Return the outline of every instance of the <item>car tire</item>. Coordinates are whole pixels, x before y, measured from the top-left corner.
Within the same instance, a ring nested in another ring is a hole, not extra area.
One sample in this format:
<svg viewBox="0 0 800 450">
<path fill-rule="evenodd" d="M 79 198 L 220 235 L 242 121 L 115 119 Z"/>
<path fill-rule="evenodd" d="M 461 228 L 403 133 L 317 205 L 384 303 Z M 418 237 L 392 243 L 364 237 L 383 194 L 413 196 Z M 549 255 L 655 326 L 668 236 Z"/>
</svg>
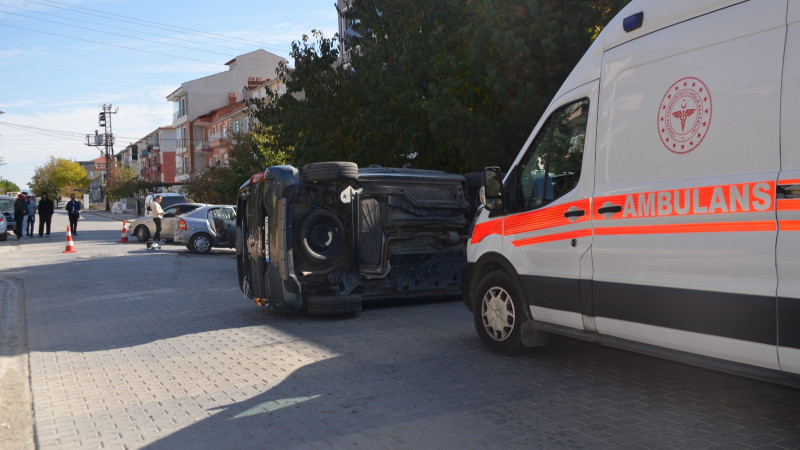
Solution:
<svg viewBox="0 0 800 450">
<path fill-rule="evenodd" d="M 492 352 L 504 355 L 510 355 L 520 353 L 524 348 L 521 335 L 521 329 L 526 317 L 518 288 L 510 276 L 505 271 L 495 271 L 489 273 L 479 282 L 473 312 L 475 328 L 478 334 L 484 343 Z"/>
<path fill-rule="evenodd" d="M 149 230 L 146 226 L 142 225 L 141 225 L 136 228 L 135 233 L 136 236 L 139 242 L 146 242 L 150 238 L 150 234 Z"/>
<path fill-rule="evenodd" d="M 189 243 L 189 248 L 193 253 L 202 254 L 208 254 L 211 250 L 213 243 L 211 236 L 205 233 L 199 233 L 192 236 L 192 237 Z"/>
<path fill-rule="evenodd" d="M 330 211 L 321 209 L 315 209 L 302 218 L 299 224 L 299 243 L 303 253 L 313 261 L 318 262 L 327 262 L 336 257 L 346 242 L 345 226 L 336 214 Z"/>
<path fill-rule="evenodd" d="M 5 232 L 1 235 L 0 236 L 0 241 L 7 241 L 8 235 L 8 234 L 9 233 Z"/>
<path fill-rule="evenodd" d="M 323 162 L 319 163 L 314 163 L 305 165 L 302 170 L 303 180 L 309 183 L 315 182 L 332 181 L 343 179 L 357 181 L 358 179 L 358 168 L 357 164 L 350 162 Z"/>
<path fill-rule="evenodd" d="M 355 296 L 345 296 L 341 297 L 333 296 L 311 296 L 306 301 L 306 311 L 310 314 L 320 315 L 343 314 L 352 314 L 362 311 L 362 301 L 361 297 Z"/>
</svg>

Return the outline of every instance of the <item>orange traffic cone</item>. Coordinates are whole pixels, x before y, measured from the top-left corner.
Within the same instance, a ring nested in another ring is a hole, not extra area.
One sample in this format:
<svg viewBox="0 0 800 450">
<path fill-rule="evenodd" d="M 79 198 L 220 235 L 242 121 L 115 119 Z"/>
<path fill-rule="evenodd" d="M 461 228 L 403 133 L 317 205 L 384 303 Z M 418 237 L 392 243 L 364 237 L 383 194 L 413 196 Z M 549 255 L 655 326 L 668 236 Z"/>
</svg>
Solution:
<svg viewBox="0 0 800 450">
<path fill-rule="evenodd" d="M 66 248 L 64 252 L 62 253 L 71 253 L 76 252 L 75 246 L 74 246 L 72 238 L 70 226 L 67 227 L 66 242 Z"/>
<path fill-rule="evenodd" d="M 129 243 L 127 235 L 128 231 L 126 221 L 127 220 L 123 219 L 123 226 L 120 241 L 119 239 L 118 243 Z"/>
</svg>

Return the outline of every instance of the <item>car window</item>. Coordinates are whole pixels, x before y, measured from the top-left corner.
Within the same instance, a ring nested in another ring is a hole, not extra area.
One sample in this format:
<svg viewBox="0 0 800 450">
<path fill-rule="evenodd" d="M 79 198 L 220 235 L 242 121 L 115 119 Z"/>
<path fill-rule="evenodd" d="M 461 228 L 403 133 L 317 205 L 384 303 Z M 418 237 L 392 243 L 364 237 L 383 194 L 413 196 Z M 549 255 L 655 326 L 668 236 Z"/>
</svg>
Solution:
<svg viewBox="0 0 800 450">
<path fill-rule="evenodd" d="M 545 205 L 562 196 L 574 188 L 578 183 L 582 162 L 589 105 L 588 100 L 584 99 L 565 106 L 557 110 L 540 130 L 521 164 L 520 182 L 519 189 L 523 201 L 522 210 L 534 209 Z"/>
<path fill-rule="evenodd" d="M 235 212 L 232 208 L 224 207 L 226 208 L 221 208 L 219 211 L 219 217 L 223 219 L 224 220 L 234 221 L 236 220 L 236 216 Z"/>
<path fill-rule="evenodd" d="M 193 211 L 199 207 L 199 205 L 194 205 L 189 204 L 185 205 L 181 205 L 180 207 L 180 211 L 176 213 L 178 215 L 185 214 L 191 211 Z"/>
<path fill-rule="evenodd" d="M 0 210 L 13 210 L 14 200 L 5 198 L 1 198 L 3 199 L 0 199 Z"/>
<path fill-rule="evenodd" d="M 176 211 L 180 208 L 178 207 L 170 207 L 165 209 L 164 210 L 164 215 L 167 216 L 172 216 L 176 215 Z"/>
</svg>

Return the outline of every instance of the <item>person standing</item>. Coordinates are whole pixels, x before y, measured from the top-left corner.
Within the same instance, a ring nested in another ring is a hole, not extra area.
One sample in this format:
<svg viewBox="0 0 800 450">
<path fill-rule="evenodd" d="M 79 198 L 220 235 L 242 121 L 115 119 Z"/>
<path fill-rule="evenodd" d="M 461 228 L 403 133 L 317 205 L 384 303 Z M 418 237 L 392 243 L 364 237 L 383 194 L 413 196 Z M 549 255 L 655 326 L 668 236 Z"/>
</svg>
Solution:
<svg viewBox="0 0 800 450">
<path fill-rule="evenodd" d="M 72 235 L 77 235 L 77 226 L 80 215 L 81 206 L 80 201 L 76 200 L 75 194 L 71 194 L 71 200 L 67 203 L 66 207 L 66 211 L 68 212 L 69 221 Z"/>
<path fill-rule="evenodd" d="M 23 237 L 23 223 L 24 217 L 27 213 L 27 205 L 25 201 L 25 197 L 23 194 L 19 194 L 14 204 L 14 209 L 15 227 L 14 232 L 17 237 L 17 241 Z"/>
<path fill-rule="evenodd" d="M 26 229 L 26 233 L 27 237 L 34 237 L 34 228 L 36 217 L 37 206 L 36 203 L 35 196 L 31 195 L 28 195 L 26 200 L 27 212 Z"/>
<path fill-rule="evenodd" d="M 50 237 L 51 219 L 54 212 L 54 204 L 46 192 L 43 192 L 38 206 L 39 216 L 39 230 L 38 234 L 41 238 L 46 224 L 46 236 Z"/>
<path fill-rule="evenodd" d="M 160 245 L 161 219 L 163 218 L 164 214 L 163 210 L 160 205 L 162 199 L 162 195 L 156 195 L 152 202 L 150 206 L 156 230 L 153 239 L 153 244 L 156 248 Z"/>
</svg>

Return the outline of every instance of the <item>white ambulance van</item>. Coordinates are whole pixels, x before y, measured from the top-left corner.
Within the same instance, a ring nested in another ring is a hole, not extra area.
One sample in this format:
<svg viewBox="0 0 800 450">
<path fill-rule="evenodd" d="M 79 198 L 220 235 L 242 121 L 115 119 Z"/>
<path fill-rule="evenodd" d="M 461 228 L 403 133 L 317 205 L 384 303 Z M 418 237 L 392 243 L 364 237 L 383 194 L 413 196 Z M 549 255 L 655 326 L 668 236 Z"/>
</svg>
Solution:
<svg viewBox="0 0 800 450">
<path fill-rule="evenodd" d="M 551 332 L 728 369 L 765 369 L 761 375 L 800 374 L 800 0 L 634 0 L 611 21 L 578 63 L 540 119 L 504 179 L 497 166 L 483 172 L 483 209 L 478 213 L 468 246 L 468 266 L 465 270 L 465 301 L 473 313 L 478 335 L 495 352 L 507 354 L 544 343 Z"/>
</svg>

